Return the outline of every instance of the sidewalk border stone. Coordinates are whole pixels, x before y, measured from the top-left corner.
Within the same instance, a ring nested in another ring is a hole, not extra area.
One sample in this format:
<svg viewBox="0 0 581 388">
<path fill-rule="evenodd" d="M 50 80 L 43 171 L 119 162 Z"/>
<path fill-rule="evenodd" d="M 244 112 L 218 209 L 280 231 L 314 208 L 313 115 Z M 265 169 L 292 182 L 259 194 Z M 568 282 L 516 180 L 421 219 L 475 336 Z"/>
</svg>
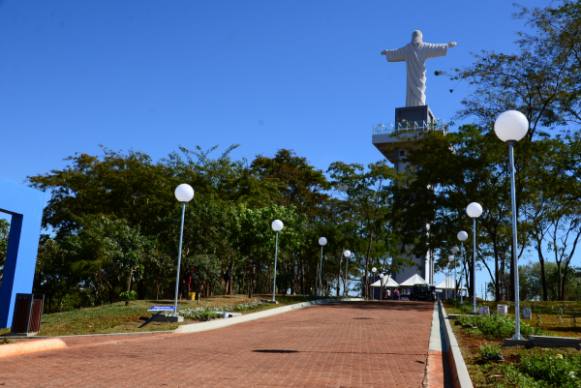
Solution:
<svg viewBox="0 0 581 388">
<path fill-rule="evenodd" d="M 445 328 L 443 331 L 445 338 L 443 339 L 446 345 L 447 351 L 447 358 L 452 380 L 452 384 L 454 387 L 467 388 L 472 388 L 473 386 L 470 376 L 459 346 L 453 331 L 445 309 L 441 301 L 438 301 L 438 308 L 440 320 L 444 324 Z"/>
<path fill-rule="evenodd" d="M 67 348 L 67 344 L 60 338 L 51 338 L 49 339 L 39 339 L 23 340 L 13 343 L 2 345 L 0 345 L 0 359 L 10 357 L 34 353 L 49 351 Z"/>
<path fill-rule="evenodd" d="M 434 302 L 434 304 L 428 350 L 426 360 L 426 364 L 422 386 L 425 388 L 444 388 L 445 384 L 445 362 L 444 358 L 447 354 L 447 348 L 446 343 L 443 339 L 444 335 L 442 331 L 443 328 L 439 313 L 438 304 Z"/>
</svg>

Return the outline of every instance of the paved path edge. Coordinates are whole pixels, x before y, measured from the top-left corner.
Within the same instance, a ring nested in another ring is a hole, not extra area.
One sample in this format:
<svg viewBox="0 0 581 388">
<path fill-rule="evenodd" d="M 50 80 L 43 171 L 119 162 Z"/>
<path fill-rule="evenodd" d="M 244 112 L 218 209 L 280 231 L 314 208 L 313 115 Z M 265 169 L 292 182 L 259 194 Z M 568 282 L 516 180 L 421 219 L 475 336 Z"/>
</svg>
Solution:
<svg viewBox="0 0 581 388">
<path fill-rule="evenodd" d="M 445 384 L 445 370 L 444 359 L 447 349 L 446 344 L 443 340 L 442 326 L 439 311 L 438 304 L 434 303 L 429 341 L 428 351 L 426 359 L 426 365 L 424 373 L 424 378 L 422 383 L 422 387 L 427 388 L 444 388 Z"/>
<path fill-rule="evenodd" d="M 292 311 L 312 306 L 333 303 L 340 303 L 340 300 L 330 299 L 323 299 L 321 300 L 317 300 L 299 303 L 247 314 L 240 316 L 231 318 L 215 320 L 205 322 L 188 324 L 182 325 L 175 330 L 174 333 L 192 333 L 201 332 L 218 329 L 242 323 L 273 316 Z"/>
<path fill-rule="evenodd" d="M 50 339 L 44 339 L 20 341 L 12 344 L 0 345 L 0 359 L 10 357 L 28 354 L 48 351 L 67 348 L 66 342 L 58 338 L 52 338 Z"/>
<path fill-rule="evenodd" d="M 445 343 L 447 349 L 448 363 L 452 379 L 452 384 L 454 387 L 467 388 L 473 388 L 473 384 L 459 346 L 453 331 L 443 304 L 439 300 L 438 307 L 440 320 L 444 325 L 446 330 L 443 330 Z"/>
</svg>

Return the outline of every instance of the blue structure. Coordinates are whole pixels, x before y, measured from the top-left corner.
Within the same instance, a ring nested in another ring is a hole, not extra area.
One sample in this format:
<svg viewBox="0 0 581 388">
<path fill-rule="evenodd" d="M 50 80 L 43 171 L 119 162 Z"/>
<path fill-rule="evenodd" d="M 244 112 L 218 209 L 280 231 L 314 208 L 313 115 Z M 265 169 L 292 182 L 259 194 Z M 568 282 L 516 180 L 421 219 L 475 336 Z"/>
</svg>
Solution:
<svg viewBox="0 0 581 388">
<path fill-rule="evenodd" d="M 11 217 L 7 251 L 2 283 L 0 287 L 0 328 L 10 327 L 12 323 L 12 317 L 16 293 L 31 293 L 33 284 L 41 226 L 42 214 L 46 201 L 43 193 L 25 186 L 3 181 L 0 181 L 0 212 L 7 214 Z"/>
</svg>

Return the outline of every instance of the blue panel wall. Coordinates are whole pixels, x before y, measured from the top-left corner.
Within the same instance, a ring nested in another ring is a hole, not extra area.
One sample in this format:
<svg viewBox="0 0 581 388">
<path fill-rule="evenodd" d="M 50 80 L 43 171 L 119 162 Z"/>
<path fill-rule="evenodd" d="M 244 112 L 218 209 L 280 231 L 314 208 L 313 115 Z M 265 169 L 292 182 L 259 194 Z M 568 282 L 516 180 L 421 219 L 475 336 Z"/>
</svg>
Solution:
<svg viewBox="0 0 581 388">
<path fill-rule="evenodd" d="M 16 293 L 31 293 L 33 284 L 41 226 L 42 214 L 47 198 L 45 194 L 21 184 L 17 184 L 0 180 L 0 211 L 11 215 L 11 223 L 8 241 L 8 246 L 2 284 L 0 288 L 0 328 L 11 327 L 12 317 Z"/>
</svg>

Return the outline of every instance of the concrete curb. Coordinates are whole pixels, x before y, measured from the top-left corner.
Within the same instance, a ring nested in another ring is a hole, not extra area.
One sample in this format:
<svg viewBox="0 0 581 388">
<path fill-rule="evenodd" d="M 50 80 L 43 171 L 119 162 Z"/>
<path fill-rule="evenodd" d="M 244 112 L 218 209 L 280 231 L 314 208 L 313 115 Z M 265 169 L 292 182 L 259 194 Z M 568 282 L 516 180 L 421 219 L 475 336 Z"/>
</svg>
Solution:
<svg viewBox="0 0 581 388">
<path fill-rule="evenodd" d="M 263 318 L 269 317 L 296 310 L 316 305 L 320 305 L 334 303 L 332 302 L 340 303 L 340 300 L 327 299 L 323 299 L 284 306 L 253 313 L 246 314 L 241 316 L 232 318 L 215 320 L 199 323 L 188 324 L 182 325 L 175 330 L 174 333 L 192 333 L 208 331 L 226 327 Z"/>
<path fill-rule="evenodd" d="M 455 336 L 450 323 L 446 316 L 447 315 L 444 307 L 441 302 L 438 302 L 438 306 L 440 321 L 444 323 L 445 328 L 444 333 L 445 338 L 444 339 L 447 349 L 447 358 L 452 380 L 452 384 L 454 387 L 467 388 L 473 388 L 473 386 L 467 367 L 465 363 Z"/>
<path fill-rule="evenodd" d="M 445 386 L 445 371 L 444 358 L 446 350 L 446 344 L 442 339 L 442 330 L 438 307 L 437 303 L 434 303 L 434 307 L 432 317 L 432 322 L 429 340 L 428 352 L 426 356 L 426 360 L 424 374 L 424 378 L 422 382 L 422 388 L 440 388 Z"/>
<path fill-rule="evenodd" d="M 56 338 L 51 339 L 29 340 L 23 340 L 12 344 L 0 345 L 0 359 L 10 357 L 28 354 L 48 351 L 67 348 L 66 344 L 63 340 Z"/>
</svg>

